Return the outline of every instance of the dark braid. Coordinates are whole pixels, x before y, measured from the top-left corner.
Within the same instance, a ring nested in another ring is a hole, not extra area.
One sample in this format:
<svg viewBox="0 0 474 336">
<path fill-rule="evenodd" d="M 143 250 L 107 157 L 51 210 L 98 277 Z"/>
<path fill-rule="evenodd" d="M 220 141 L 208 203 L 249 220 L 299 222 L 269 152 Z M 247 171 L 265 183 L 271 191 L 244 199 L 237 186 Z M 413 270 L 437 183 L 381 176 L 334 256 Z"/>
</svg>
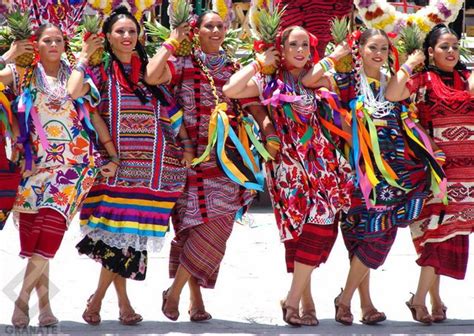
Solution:
<svg viewBox="0 0 474 336">
<path fill-rule="evenodd" d="M 360 86 L 360 73 L 362 66 L 362 62 L 361 57 L 359 51 L 359 41 L 355 40 L 353 43 L 351 52 L 354 66 L 353 71 L 354 80 L 355 84 L 355 95 L 358 95 Z"/>
<path fill-rule="evenodd" d="M 76 64 L 76 58 L 72 52 L 68 38 L 65 36 L 64 35 L 65 51 L 66 55 L 72 69 Z"/>
<path fill-rule="evenodd" d="M 394 65 L 394 61 L 393 57 L 396 57 L 391 53 L 393 52 L 389 51 L 388 63 L 390 75 L 393 76 L 395 74 Z"/>
</svg>

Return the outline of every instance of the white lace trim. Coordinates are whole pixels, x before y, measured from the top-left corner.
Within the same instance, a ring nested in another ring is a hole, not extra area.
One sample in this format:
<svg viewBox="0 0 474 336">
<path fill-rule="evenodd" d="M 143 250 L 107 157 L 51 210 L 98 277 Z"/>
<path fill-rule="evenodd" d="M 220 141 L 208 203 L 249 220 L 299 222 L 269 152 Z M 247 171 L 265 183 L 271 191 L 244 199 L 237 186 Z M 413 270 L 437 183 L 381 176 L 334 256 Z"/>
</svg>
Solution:
<svg viewBox="0 0 474 336">
<path fill-rule="evenodd" d="M 165 241 L 165 237 L 153 237 L 139 236 L 135 234 L 129 234 L 121 233 L 119 234 L 95 228 L 91 228 L 87 226 L 82 226 L 81 231 L 84 236 L 86 235 L 90 238 L 95 241 L 100 240 L 109 246 L 114 247 L 120 249 L 131 247 L 138 251 L 159 252 L 163 248 Z"/>
</svg>

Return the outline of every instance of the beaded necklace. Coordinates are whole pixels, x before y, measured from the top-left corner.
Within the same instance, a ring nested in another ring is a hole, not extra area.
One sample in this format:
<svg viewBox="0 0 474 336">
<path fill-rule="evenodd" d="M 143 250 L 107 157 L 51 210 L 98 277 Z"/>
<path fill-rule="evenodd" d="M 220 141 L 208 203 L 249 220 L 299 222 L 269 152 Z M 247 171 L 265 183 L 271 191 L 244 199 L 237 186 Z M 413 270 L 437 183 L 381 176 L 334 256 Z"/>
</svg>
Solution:
<svg viewBox="0 0 474 336">
<path fill-rule="evenodd" d="M 317 104 L 317 100 L 314 91 L 303 86 L 301 82 L 302 77 L 306 74 L 306 70 L 301 72 L 296 79 L 288 70 L 282 71 L 284 83 L 289 86 L 292 90 L 294 94 L 299 95 L 301 99 L 291 104 L 291 106 L 300 116 L 303 122 L 306 122 L 313 113 Z"/>
<path fill-rule="evenodd" d="M 204 51 L 198 49 L 195 53 L 196 58 L 200 60 L 201 62 L 209 71 L 214 72 L 220 72 L 223 68 L 227 62 L 228 59 L 226 54 L 224 50 L 219 50 L 219 52 L 215 54 L 207 54 L 203 52 Z"/>
<path fill-rule="evenodd" d="M 386 76 L 381 72 L 380 77 L 381 77 L 379 90 L 376 97 L 372 88 L 369 83 L 366 75 L 364 71 L 360 71 L 360 78 L 359 95 L 364 96 L 364 105 L 369 111 L 372 116 L 376 118 L 382 118 L 388 116 L 394 108 L 395 104 L 385 99 L 386 80 Z"/>
<path fill-rule="evenodd" d="M 69 69 L 65 62 L 61 61 L 60 67 L 58 71 L 57 78 L 57 82 L 52 84 L 48 79 L 43 66 L 40 61 L 37 65 L 34 72 L 35 78 L 35 86 L 39 91 L 43 93 L 46 99 L 51 106 L 60 106 L 67 100 L 69 96 L 67 92 L 66 86 L 69 73 Z"/>
</svg>

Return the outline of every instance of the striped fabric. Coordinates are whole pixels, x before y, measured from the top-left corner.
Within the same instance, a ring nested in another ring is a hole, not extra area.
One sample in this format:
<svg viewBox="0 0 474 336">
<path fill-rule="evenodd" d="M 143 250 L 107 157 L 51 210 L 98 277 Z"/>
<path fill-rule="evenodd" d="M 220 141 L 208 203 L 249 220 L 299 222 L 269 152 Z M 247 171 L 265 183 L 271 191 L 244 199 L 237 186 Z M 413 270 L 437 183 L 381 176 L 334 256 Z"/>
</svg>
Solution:
<svg viewBox="0 0 474 336">
<path fill-rule="evenodd" d="M 435 270 L 436 274 L 448 276 L 452 277 L 452 278 L 461 280 L 465 278 L 468 261 L 469 251 L 469 236 L 465 235 L 458 235 L 444 241 L 437 243 L 427 243 L 424 248 L 422 254 L 417 261 L 418 266 L 432 266 Z"/>
<path fill-rule="evenodd" d="M 394 242 L 398 228 L 397 227 L 393 227 L 380 236 L 371 238 L 367 237 L 363 239 L 355 239 L 344 234 L 344 230 L 343 232 L 344 242 L 349 253 L 349 257 L 351 260 L 354 255 L 366 266 L 372 269 L 376 269 L 384 263 Z"/>
<path fill-rule="evenodd" d="M 66 224 L 66 220 L 62 214 L 55 210 L 50 208 L 40 208 L 37 213 L 33 214 L 27 213 L 19 213 L 19 221 L 20 243 L 21 249 L 20 256 L 25 257 L 30 257 L 34 254 L 39 255 L 45 258 L 53 258 L 59 248 L 67 228 Z"/>
<path fill-rule="evenodd" d="M 172 222 L 176 236 L 172 244 L 170 260 L 170 276 L 173 278 L 180 263 L 195 277 L 200 285 L 204 287 L 213 288 L 217 278 L 220 263 L 225 252 L 225 246 L 232 230 L 237 213 L 248 205 L 256 194 L 240 186 L 234 182 L 224 173 L 217 160 L 216 151 L 212 150 L 208 160 L 187 171 L 187 181 L 185 189 L 182 195 L 177 201 L 172 217 Z M 177 102 L 183 109 L 183 122 L 196 150 L 196 157 L 201 156 L 205 150 L 208 143 L 210 117 L 215 107 L 215 102 L 209 80 L 201 70 L 193 56 L 176 58 L 170 68 L 172 73 L 172 91 Z M 237 69 L 229 59 L 218 71 L 211 71 L 220 101 L 226 103 L 228 108 L 226 112 L 230 120 L 230 125 L 238 133 L 237 128 L 238 110 L 235 102 L 222 94 L 222 87 Z M 225 148 L 228 156 L 238 158 L 234 149 L 229 146 Z"/>
<path fill-rule="evenodd" d="M 327 44 L 331 39 L 330 28 L 330 20 L 335 17 L 341 17 L 350 14 L 353 8 L 353 0 L 314 0 L 310 1 L 304 0 L 281 0 L 282 5 L 287 5 L 286 11 L 283 17 L 282 28 L 295 25 L 301 26 L 306 29 L 317 37 L 319 41 L 317 49 L 320 57 L 324 57 L 325 48 Z"/>
<path fill-rule="evenodd" d="M 229 214 L 221 217 L 214 218 L 204 225 L 197 226 L 181 231 L 176 235 L 171 244 L 169 267 L 170 278 L 174 278 L 179 265 L 185 268 L 191 275 L 197 279 L 199 285 L 205 288 L 214 288 L 217 278 L 220 265 L 225 253 L 226 247 L 226 243 L 229 238 L 232 231 L 235 214 Z"/>
<path fill-rule="evenodd" d="M 324 225 L 304 224 L 301 235 L 296 239 L 288 240 L 284 241 L 287 272 L 291 274 L 294 270 L 294 264 L 295 262 L 314 267 L 319 267 L 321 263 L 325 263 L 327 260 L 336 240 L 338 231 L 338 220 L 332 225 Z"/>
<path fill-rule="evenodd" d="M 103 185 L 95 185 L 91 190 L 83 206 L 81 214 L 81 225 L 86 225 L 92 229 L 100 229 L 118 234 L 123 233 L 151 237 L 164 237 L 168 229 L 168 223 L 170 214 L 176 200 L 180 193 L 179 191 L 174 192 L 166 192 L 154 191 L 141 187 L 134 188 Z"/>
<path fill-rule="evenodd" d="M 377 268 L 384 262 L 394 241 L 398 227 L 405 227 L 411 224 L 420 214 L 426 201 L 430 194 L 429 178 L 423 161 L 413 155 L 405 139 L 405 134 L 402 128 L 400 113 L 402 104 L 396 104 L 393 109 L 385 115 L 378 117 L 374 116 L 370 117 L 377 132 L 377 142 L 380 149 L 380 157 L 386 161 L 397 175 L 396 182 L 406 190 L 390 185 L 383 177 L 380 170 L 374 162 L 374 174 L 380 182 L 373 189 L 370 195 L 375 201 L 376 207 L 368 207 L 359 185 L 354 191 L 351 200 L 351 207 L 341 224 L 342 231 L 350 256 L 356 255 L 367 267 Z M 338 89 L 342 101 L 347 105 L 355 96 L 355 79 L 353 75 L 336 73 L 334 77 L 334 87 Z M 380 88 L 380 82 L 369 78 L 369 83 L 376 96 Z"/>
<path fill-rule="evenodd" d="M 16 195 L 21 178 L 21 174 L 18 168 L 7 159 L 6 152 L 5 148 L 6 144 L 2 134 L 0 132 L 0 231 L 4 226 L 12 209 L 13 205 L 15 201 Z"/>
<path fill-rule="evenodd" d="M 80 218 L 83 231 L 86 237 L 76 246 L 80 253 L 88 255 L 92 259 L 98 261 L 107 269 L 124 277 L 142 281 L 146 276 L 147 248 L 157 250 L 161 248 L 169 223 L 169 217 L 174 204 L 181 194 L 185 184 L 186 168 L 181 165 L 182 151 L 176 144 L 175 135 L 168 112 L 169 108 L 164 109 L 148 90 L 139 82 L 149 101 L 143 104 L 137 96 L 121 86 L 109 72 L 109 78 L 101 89 L 102 99 L 98 108 L 108 127 L 120 160 L 120 164 L 114 177 L 109 178 L 99 177 L 84 203 Z M 131 67 L 125 64 L 125 71 L 131 71 Z M 107 160 L 107 154 L 102 150 L 103 155 Z M 174 116 L 178 111 L 172 111 Z"/>
<path fill-rule="evenodd" d="M 474 150 L 474 99 L 440 99 L 433 90 L 433 76 L 438 76 L 443 83 L 458 90 L 468 90 L 467 78 L 469 73 L 454 72 L 446 73 L 431 67 L 430 70 L 416 75 L 407 85 L 412 93 L 418 109 L 420 123 L 429 133 L 438 147 L 445 153 L 446 157 L 444 168 L 448 181 L 447 187 L 448 199 L 448 205 L 442 204 L 438 199 L 430 198 L 417 221 L 410 225 L 411 232 L 416 251 L 420 257 L 418 263 L 429 264 L 436 268 L 436 273 L 460 279 L 464 278 L 466 270 L 467 260 L 464 255 L 466 243 L 460 243 L 469 240 L 468 236 L 474 229 L 474 160 L 472 154 Z M 440 248 L 435 246 L 444 242 Z M 462 244 L 456 247 L 455 242 Z M 427 257 L 424 252 L 429 253 Z"/>
</svg>

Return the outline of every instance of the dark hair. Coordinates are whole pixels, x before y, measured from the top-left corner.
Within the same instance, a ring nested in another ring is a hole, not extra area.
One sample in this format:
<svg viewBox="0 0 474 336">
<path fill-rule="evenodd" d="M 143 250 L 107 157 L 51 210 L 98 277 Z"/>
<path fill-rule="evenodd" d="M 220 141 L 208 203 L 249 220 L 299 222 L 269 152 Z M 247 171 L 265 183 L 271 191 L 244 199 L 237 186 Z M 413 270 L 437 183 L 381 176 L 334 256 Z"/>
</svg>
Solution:
<svg viewBox="0 0 474 336">
<path fill-rule="evenodd" d="M 294 25 L 292 26 L 287 27 L 282 31 L 281 36 L 281 45 L 283 46 L 286 41 L 289 37 L 290 34 L 295 30 L 301 30 L 307 33 L 309 38 L 309 32 L 304 28 L 300 26 Z"/>
<path fill-rule="evenodd" d="M 423 49 L 425 57 L 425 66 L 429 68 L 429 54 L 428 50 L 430 47 L 434 49 L 439 40 L 442 35 L 449 34 L 453 35 L 459 40 L 458 34 L 451 28 L 443 24 L 438 24 L 432 28 L 425 38 L 423 45 Z M 460 57 L 458 62 L 453 69 L 460 70 L 466 70 L 466 65 L 462 63 Z"/>
<path fill-rule="evenodd" d="M 387 41 L 389 45 L 389 53 L 388 58 L 389 70 L 392 75 L 394 74 L 394 60 L 391 58 L 395 56 L 391 54 L 392 44 L 388 36 L 384 30 L 372 28 L 368 28 L 362 32 L 359 38 L 358 45 L 358 50 L 361 47 L 365 46 L 370 38 L 379 35 L 383 36 Z"/>
<path fill-rule="evenodd" d="M 374 36 L 379 35 L 381 35 L 386 38 L 389 44 L 390 44 L 390 41 L 388 36 L 385 31 L 381 30 L 382 29 L 369 28 L 362 32 L 362 33 L 359 39 L 359 45 L 362 46 L 366 45 L 369 39 Z"/>
<path fill-rule="evenodd" d="M 118 8 L 114 9 L 110 16 L 105 20 L 101 31 L 105 34 L 110 33 L 114 24 L 121 19 L 127 19 L 132 21 L 136 27 L 138 36 L 140 34 L 141 28 L 139 23 L 135 17 L 131 14 L 125 6 L 119 6 Z M 126 75 L 124 67 L 121 61 L 115 55 L 107 38 L 106 37 L 104 48 L 111 56 L 112 60 L 118 63 L 120 71 L 122 72 L 123 76 L 127 81 L 130 87 L 133 88 L 134 86 L 129 77 Z M 148 57 L 142 44 L 137 40 L 135 50 L 141 60 L 141 67 L 140 71 L 142 75 L 145 73 L 148 62 Z M 161 90 L 155 86 L 149 85 L 143 81 L 143 83 L 161 103 L 162 105 L 167 106 L 168 104 Z M 135 88 L 134 93 L 144 105 L 148 101 L 144 92 L 139 88 Z"/>
<path fill-rule="evenodd" d="M 35 30 L 34 35 L 38 41 L 40 39 L 46 29 L 53 28 L 55 28 L 60 31 L 62 35 L 63 34 L 62 29 L 58 26 L 52 23 L 50 23 L 49 22 L 41 25 Z M 63 37 L 64 39 L 64 36 Z"/>
<path fill-rule="evenodd" d="M 202 24 L 204 17 L 209 14 L 215 14 L 219 16 L 219 13 L 215 11 L 211 10 L 206 10 L 205 12 L 201 13 L 198 17 L 196 21 L 196 27 L 199 28 Z"/>
</svg>

